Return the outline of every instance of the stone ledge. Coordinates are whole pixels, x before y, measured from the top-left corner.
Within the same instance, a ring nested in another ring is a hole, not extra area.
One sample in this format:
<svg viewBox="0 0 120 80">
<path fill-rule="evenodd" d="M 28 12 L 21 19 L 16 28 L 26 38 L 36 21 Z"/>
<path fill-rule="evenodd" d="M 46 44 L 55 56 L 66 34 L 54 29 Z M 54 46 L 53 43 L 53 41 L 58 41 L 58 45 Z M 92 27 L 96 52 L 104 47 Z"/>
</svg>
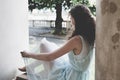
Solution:
<svg viewBox="0 0 120 80">
<path fill-rule="evenodd" d="M 27 74 L 25 73 L 22 74 L 17 76 L 15 80 L 29 80 L 27 78 Z"/>
</svg>

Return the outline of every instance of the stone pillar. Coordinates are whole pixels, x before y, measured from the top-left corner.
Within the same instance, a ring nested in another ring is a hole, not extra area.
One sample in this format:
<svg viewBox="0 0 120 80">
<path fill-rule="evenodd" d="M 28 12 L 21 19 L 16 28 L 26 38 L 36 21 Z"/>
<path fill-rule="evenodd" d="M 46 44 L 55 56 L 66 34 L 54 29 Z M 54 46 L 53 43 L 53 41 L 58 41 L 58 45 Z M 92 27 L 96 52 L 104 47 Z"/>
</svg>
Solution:
<svg viewBox="0 0 120 80">
<path fill-rule="evenodd" d="M 120 80 L 120 0 L 97 0 L 97 19 L 96 36 L 96 62 L 95 60 L 96 67 L 95 72 L 96 70 L 95 80 Z"/>
</svg>

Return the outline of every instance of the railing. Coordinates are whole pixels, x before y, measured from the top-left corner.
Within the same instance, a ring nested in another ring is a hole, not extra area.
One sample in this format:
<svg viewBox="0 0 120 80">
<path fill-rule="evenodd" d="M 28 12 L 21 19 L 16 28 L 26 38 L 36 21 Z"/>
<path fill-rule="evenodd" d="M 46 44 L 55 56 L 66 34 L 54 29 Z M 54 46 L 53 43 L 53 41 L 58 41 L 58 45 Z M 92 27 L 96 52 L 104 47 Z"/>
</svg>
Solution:
<svg viewBox="0 0 120 80">
<path fill-rule="evenodd" d="M 29 20 L 29 27 L 55 27 L 55 20 Z M 70 26 L 70 21 L 66 21 L 68 20 L 62 22 L 62 27 L 66 28 Z"/>
</svg>

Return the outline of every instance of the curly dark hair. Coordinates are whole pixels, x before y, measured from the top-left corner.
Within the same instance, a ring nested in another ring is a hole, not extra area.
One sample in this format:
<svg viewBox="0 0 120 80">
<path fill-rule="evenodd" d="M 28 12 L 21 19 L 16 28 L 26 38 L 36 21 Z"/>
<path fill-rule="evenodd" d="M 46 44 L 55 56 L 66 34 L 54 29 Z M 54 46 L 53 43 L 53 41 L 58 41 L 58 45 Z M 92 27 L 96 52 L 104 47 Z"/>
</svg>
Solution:
<svg viewBox="0 0 120 80">
<path fill-rule="evenodd" d="M 89 9 L 87 9 L 89 8 L 84 5 L 77 5 L 75 6 L 69 11 L 70 15 L 74 18 L 75 22 L 75 29 L 72 34 L 70 38 L 76 35 L 81 35 L 92 47 L 94 45 L 95 37 L 95 29 L 96 23 L 95 25 L 95 20 L 92 16 L 92 15 Z"/>
</svg>

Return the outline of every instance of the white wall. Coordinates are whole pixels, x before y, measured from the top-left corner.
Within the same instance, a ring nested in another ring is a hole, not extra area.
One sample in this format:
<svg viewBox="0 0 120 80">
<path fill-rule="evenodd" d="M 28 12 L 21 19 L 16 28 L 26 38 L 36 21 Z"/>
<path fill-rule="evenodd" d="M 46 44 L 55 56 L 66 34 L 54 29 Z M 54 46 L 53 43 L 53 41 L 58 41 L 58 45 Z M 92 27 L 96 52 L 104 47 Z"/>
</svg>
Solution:
<svg viewBox="0 0 120 80">
<path fill-rule="evenodd" d="M 12 80 L 18 72 L 17 68 L 23 65 L 24 63 L 19 52 L 22 50 L 27 49 L 28 47 L 28 23 L 27 19 L 28 5 L 27 1 L 29 0 L 0 0 L 0 80 Z"/>
</svg>

